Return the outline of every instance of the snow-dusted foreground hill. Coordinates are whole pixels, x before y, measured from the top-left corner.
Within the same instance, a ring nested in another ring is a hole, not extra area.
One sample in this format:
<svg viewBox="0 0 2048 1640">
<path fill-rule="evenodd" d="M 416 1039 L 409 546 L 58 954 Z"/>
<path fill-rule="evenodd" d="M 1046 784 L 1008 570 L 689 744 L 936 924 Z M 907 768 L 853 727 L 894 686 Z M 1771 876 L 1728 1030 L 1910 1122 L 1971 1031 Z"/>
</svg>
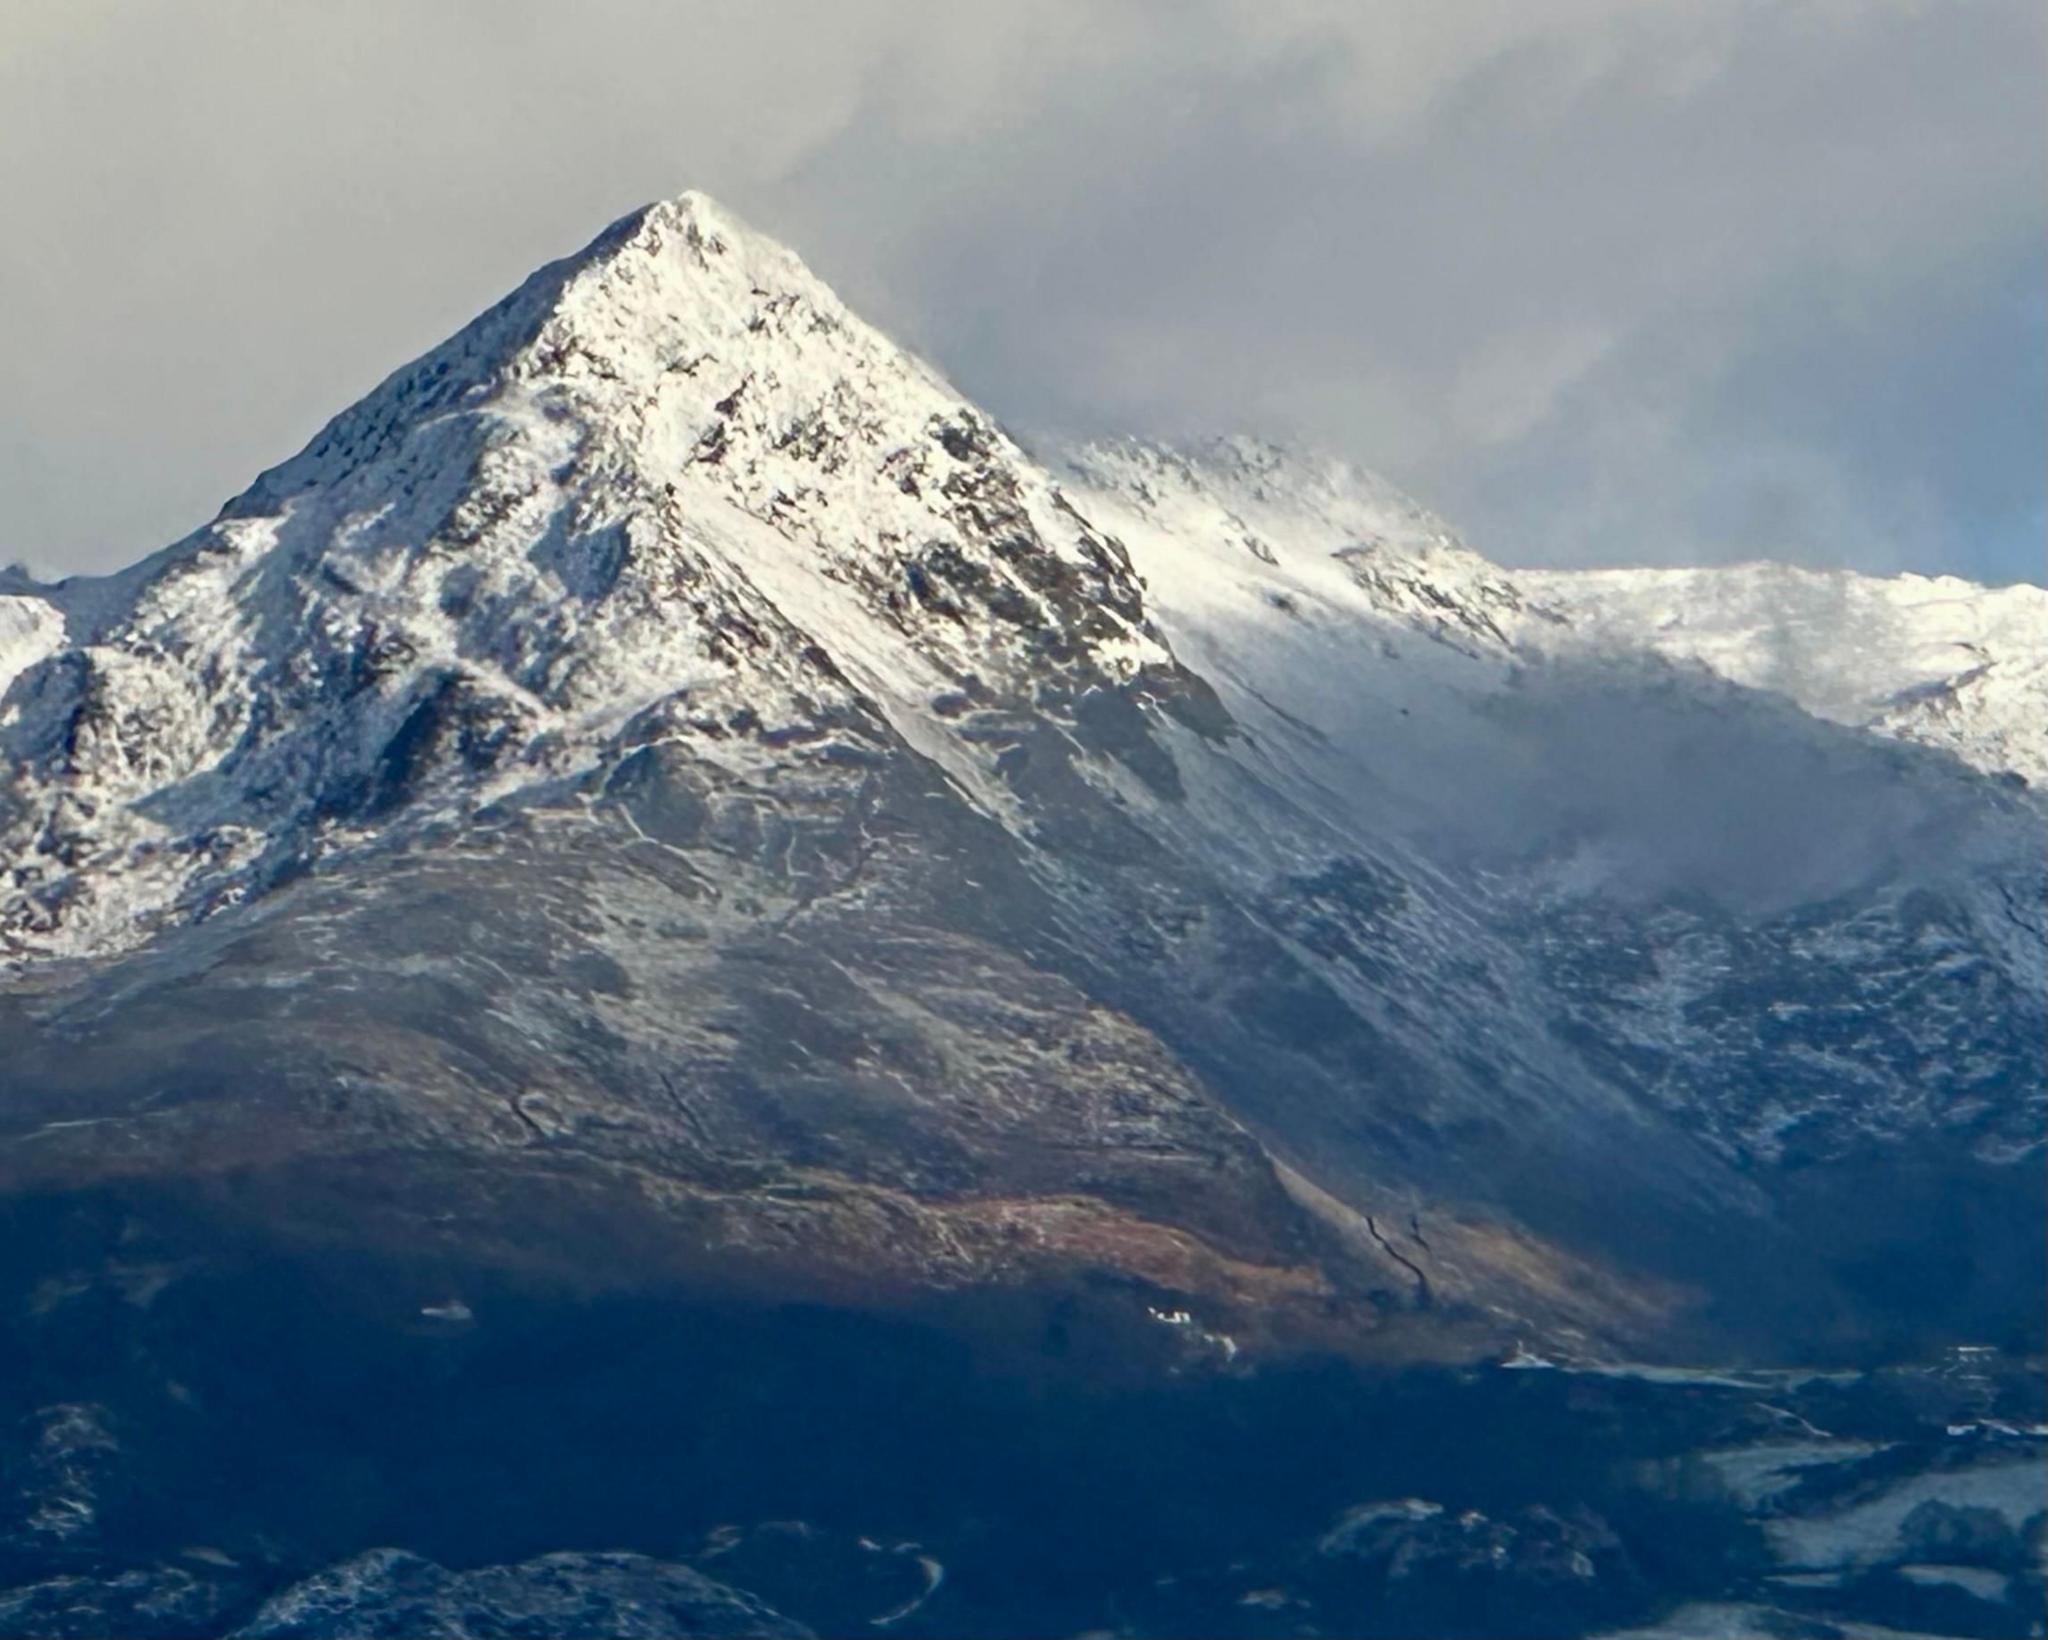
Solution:
<svg viewBox="0 0 2048 1640">
<path fill-rule="evenodd" d="M 694 194 L 631 216 L 390 379 L 185 541 L 106 580 L 6 584 L 0 602 L 1 836 L 11 1188 L 234 1176 L 282 1222 L 316 1198 L 322 1231 L 498 1248 L 515 1179 L 622 1273 L 833 1290 L 849 1278 L 922 1291 L 1120 1270 L 1188 1310 L 1195 1339 L 1460 1353 L 1533 1332 L 1565 1348 L 1817 1350 L 2031 1325 L 2042 1096 L 2042 816 L 2048 592 L 1786 570 L 1507 572 L 1376 479 L 1245 443 L 1186 453 L 1122 444 L 1034 455 L 845 307 L 788 252 Z"/>
</svg>

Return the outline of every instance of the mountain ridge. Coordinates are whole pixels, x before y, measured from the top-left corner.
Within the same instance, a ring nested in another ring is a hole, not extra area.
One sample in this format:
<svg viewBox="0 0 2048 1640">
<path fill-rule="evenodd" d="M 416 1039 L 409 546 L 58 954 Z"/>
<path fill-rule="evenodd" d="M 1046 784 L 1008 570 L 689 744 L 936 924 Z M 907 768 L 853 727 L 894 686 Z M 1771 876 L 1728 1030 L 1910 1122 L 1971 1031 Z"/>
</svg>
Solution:
<svg viewBox="0 0 2048 1640">
<path fill-rule="evenodd" d="M 1873 1348 L 1904 1330 L 2009 1325 L 2028 1276 L 2024 1159 L 2040 1149 L 2039 722 L 2028 715 L 2048 601 L 1972 593 L 1957 610 L 1895 584 L 1834 580 L 1843 611 L 1891 610 L 1899 685 L 1873 691 L 1839 622 L 1817 672 L 1764 668 L 1761 604 L 1725 572 L 1619 572 L 1631 581 L 1499 569 L 1381 481 L 1242 441 L 1190 456 L 1127 443 L 1037 457 L 834 298 L 793 255 L 694 194 L 628 216 L 385 382 L 184 541 L 126 572 L 3 598 L 6 1014 L 24 1046 L 1 1181 L 20 1191 L 235 1175 L 274 1223 L 526 1258 L 544 1220 L 586 1257 L 655 1276 L 833 1293 L 998 1287 L 1113 1271 L 1189 1322 L 1195 1359 L 1302 1346 L 1473 1354 L 1525 1335 L 1567 1352 Z M 1911 1231 L 1867 1203 L 1873 1180 L 1962 1224 L 1972 1272 L 1873 1276 Z M 1702 586 L 1741 593 L 1703 628 L 1666 623 L 1667 605 L 1712 610 Z"/>
<path fill-rule="evenodd" d="M 759 387 L 741 360 L 730 365 L 731 388 L 687 429 L 665 424 L 660 375 L 722 367 L 700 343 L 787 326 L 788 317 L 848 343 L 870 374 L 869 407 L 878 372 L 914 418 L 968 414 L 955 440 L 999 439 L 1013 467 L 1029 460 L 928 368 L 854 319 L 790 251 L 747 230 L 704 195 L 689 193 L 622 217 L 581 252 L 545 267 L 452 339 L 392 375 L 184 541 L 116 575 L 40 588 L 20 582 L 0 606 L 0 687 L 64 654 L 94 656 L 103 671 L 130 666 L 161 639 L 192 644 L 175 588 L 189 577 L 214 596 L 271 553 L 289 500 L 369 467 L 383 484 L 395 445 L 452 416 L 476 448 L 423 452 L 425 462 L 471 463 L 485 481 L 466 515 L 415 519 L 415 534 L 450 525 L 458 549 L 485 509 L 548 500 L 526 472 L 492 485 L 487 468 L 530 439 L 496 436 L 489 421 L 540 435 L 553 415 L 534 398 L 587 389 L 586 424 L 637 421 L 643 466 L 661 471 L 723 464 L 722 446 L 747 391 L 778 401 L 752 420 L 783 452 L 804 439 L 822 448 L 847 435 L 828 401 L 846 406 L 847 378 Z M 1372 476 L 1239 440 L 1209 446 L 1210 460 L 1137 445 L 1055 455 L 1052 479 L 1026 500 L 1027 522 L 1060 553 L 1056 513 L 1073 482 L 1108 481 L 1097 503 L 1113 505 L 1138 467 L 1173 474 L 1216 515 L 1198 524 L 1243 530 L 1247 553 L 1273 552 L 1241 515 L 1266 508 L 1280 540 L 1325 537 L 1353 571 L 1384 560 L 1375 595 L 1387 613 L 1443 628 L 1447 616 L 1503 648 L 1580 646 L 1694 664 L 1743 685 L 1777 688 L 1817 715 L 1953 750 L 1974 766 L 2038 782 L 2048 770 L 2047 666 L 2020 646 L 2048 633 L 2048 591 L 1743 566 L 1719 570 L 1501 571 L 1470 552 L 1445 525 Z M 1842 648 L 1844 627 L 1886 617 L 1892 649 L 1861 690 L 1788 659 L 1791 586 L 1809 609 L 1838 600 L 1845 615 L 1830 640 Z M 594 589 L 643 519 L 575 533 L 569 557 L 533 576 L 557 597 Z M 1143 606 L 1139 587 L 1126 583 L 1089 613 L 1113 629 L 1112 677 L 1172 660 L 1126 613 Z M 811 565 L 762 551 L 758 531 L 738 554 L 753 578 L 775 573 L 774 598 L 829 626 Z M 702 657 L 671 649 L 630 657 L 645 677 L 601 676 L 586 692 L 613 696 L 638 681 L 644 699 L 691 682 Z M 782 529 L 806 501 L 749 471 L 729 500 Z M 1767 604 L 1742 632 L 1700 632 L 1672 608 Z M 922 659 L 913 646 L 893 645 L 863 668 L 862 686 L 878 694 Z M 526 587 L 502 591 L 495 617 L 550 625 Z M 573 682 L 518 674 L 517 682 L 574 700 Z M 134 593 L 125 642 L 98 644 Z M 348 549 L 337 520 L 325 565 L 332 578 Z M 576 657 L 603 670 L 605 633 Z M 17 867 L 13 939 L 25 956 Z M 827 637 L 856 649 L 865 636 L 843 625 Z M 525 461 L 568 458 L 561 438 Z M 528 675 L 559 657 L 517 656 Z M 102 927 L 79 944 L 87 952 L 114 935 Z M 188 767 L 220 747 L 184 747 Z M 131 807 L 148 782 L 116 787 Z M 1460 602 L 1508 612 L 1505 626 Z M 130 693 L 167 685 L 145 671 Z M 9 712 L 17 750 L 24 705 Z M 460 655 L 465 635 L 436 633 Z M 1076 544 L 1099 553 L 1083 522 Z M 911 588 L 935 584 L 911 567 Z M 1115 574 L 1075 558 L 1068 567 Z M 1186 573 L 1163 559 L 1154 573 Z"/>
</svg>

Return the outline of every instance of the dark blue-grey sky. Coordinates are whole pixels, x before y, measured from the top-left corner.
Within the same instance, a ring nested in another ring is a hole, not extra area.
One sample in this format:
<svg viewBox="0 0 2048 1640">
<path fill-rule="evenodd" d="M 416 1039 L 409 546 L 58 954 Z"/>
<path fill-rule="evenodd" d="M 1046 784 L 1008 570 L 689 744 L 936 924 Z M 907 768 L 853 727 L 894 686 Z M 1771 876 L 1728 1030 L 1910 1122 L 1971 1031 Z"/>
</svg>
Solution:
<svg viewBox="0 0 2048 1640">
<path fill-rule="evenodd" d="M 2037 0 L 1044 0 L 1026 6 L 741 0 L 353 0 L 343 7 L 239 0 L 13 0 L 0 15 L 0 550 L 46 570 L 113 567 L 181 534 L 382 375 L 635 203 L 697 185 L 795 246 L 850 299 L 1015 426 L 1169 434 L 1248 430 L 1330 446 L 1389 473 L 1505 561 L 1703 563 L 1753 556 L 2042 580 L 2048 405 L 2048 161 L 2041 75 L 2048 21 Z"/>
</svg>

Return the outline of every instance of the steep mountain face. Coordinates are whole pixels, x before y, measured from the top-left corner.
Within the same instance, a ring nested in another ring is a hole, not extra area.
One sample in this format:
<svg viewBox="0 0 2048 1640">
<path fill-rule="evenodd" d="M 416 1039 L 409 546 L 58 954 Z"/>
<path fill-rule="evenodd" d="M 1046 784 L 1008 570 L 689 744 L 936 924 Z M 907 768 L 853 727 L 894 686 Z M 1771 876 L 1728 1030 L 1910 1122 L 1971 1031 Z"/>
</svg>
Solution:
<svg viewBox="0 0 2048 1640">
<path fill-rule="evenodd" d="M 1473 1357 L 1522 1338 L 1574 1356 L 1906 1352 L 1982 1333 L 2037 1337 L 2042 1097 L 2043 593 L 1778 570 L 1521 574 L 1494 567 L 1377 480 L 1242 444 L 1189 455 L 1129 444 L 1034 456 L 840 303 L 791 254 L 688 195 L 629 217 L 394 376 L 186 540 L 115 578 L 0 588 L 5 1077 L 0 1181 L 25 1199 L 104 1199 L 291 1240 L 551 1280 L 880 1305 L 989 1292 L 1087 1304 L 1219 1369 L 1309 1347 L 1366 1358 Z"/>
<path fill-rule="evenodd" d="M 2022 1150 L 2038 1142 L 2039 1108 L 2025 1091 L 1981 1105 L 1956 1079 L 1982 1033 L 2018 1027 L 2002 1066 L 2025 1064 L 2041 941 L 2036 810 L 2022 795 L 2047 741 L 2023 698 L 2038 684 L 2048 591 L 1811 574 L 1772 566 L 1681 572 L 1504 573 L 1463 548 L 1440 523 L 1372 481 L 1239 444 L 1192 458 L 1136 448 L 1085 451 L 1069 464 L 1147 579 L 1151 610 L 1181 656 L 1215 684 L 1258 761 L 1249 780 L 1361 854 L 1399 838 L 1457 881 L 1478 926 L 1460 940 L 1466 961 L 1504 932 L 1493 973 L 1533 956 L 1540 971 L 1506 990 L 1543 1001 L 1515 1030 L 1523 1043 L 1552 1032 L 1592 994 L 1602 1005 L 1569 1031 L 1579 1053 L 1631 1045 L 1673 1060 L 1662 1074 L 1609 1068 L 1749 1156 L 1781 1159 L 1794 1132 L 1848 1124 L 1869 1135 L 1990 1116 L 1981 1141 Z M 1909 1017 L 1948 1059 L 1939 1077 L 1914 1067 L 1879 1093 L 1867 1050 L 1850 1063 L 1811 1038 L 1835 1030 L 1818 990 L 1870 1020 Z M 1862 985 L 1834 992 L 1889 942 L 1912 977 L 1914 1003 L 1894 1012 Z M 1743 1067 L 1701 1025 L 1766 1026 Z M 1689 1068 L 1741 1083 L 1711 1095 L 1673 1082 Z M 1953 754 L 1928 758 L 1873 742 L 1870 732 Z M 1268 826 L 1266 882 L 1285 871 Z M 1827 1110 L 1829 1085 L 1851 1108 Z"/>
<path fill-rule="evenodd" d="M 65 640 L 32 598 L 11 600 L 12 653 L 63 652 L 24 678 L 10 733 L 22 771 L 8 843 L 17 892 L 7 908 L 12 950 L 29 957 L 113 950 L 355 843 L 585 773 L 622 739 L 757 740 L 870 703 L 840 670 L 884 680 L 907 725 L 948 687 L 1002 699 L 1025 688 L 1045 700 L 1126 683 L 1169 660 L 1145 629 L 1131 572 L 968 407 L 845 309 L 791 257 L 689 197 L 622 222 L 578 258 L 548 268 L 451 342 L 396 375 L 187 541 L 108 584 L 59 590 Z M 658 722 L 686 698 L 708 727 Z M 719 708 L 756 717 L 760 729 L 725 729 Z"/>
</svg>

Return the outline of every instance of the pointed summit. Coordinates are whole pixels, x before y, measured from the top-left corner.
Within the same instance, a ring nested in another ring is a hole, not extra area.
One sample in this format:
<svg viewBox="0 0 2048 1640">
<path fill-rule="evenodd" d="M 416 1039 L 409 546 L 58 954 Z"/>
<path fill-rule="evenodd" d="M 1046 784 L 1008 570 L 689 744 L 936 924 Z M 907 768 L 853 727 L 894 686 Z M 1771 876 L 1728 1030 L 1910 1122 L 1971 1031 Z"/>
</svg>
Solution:
<svg viewBox="0 0 2048 1640">
<path fill-rule="evenodd" d="M 262 510 L 306 484 L 318 483 L 388 452 L 405 428 L 486 401 L 510 383 L 612 384 L 592 409 L 616 414 L 678 369 L 686 375 L 721 351 L 758 352 L 780 317 L 801 313 L 817 333 L 855 329 L 871 351 L 900 351 L 855 319 L 791 249 L 753 230 L 702 192 L 688 191 L 621 216 L 577 252 L 545 265 L 448 340 L 393 373 L 363 399 L 331 420 L 297 456 L 263 473 L 248 493 L 228 505 L 231 516 Z M 939 386 L 929 369 L 904 357 L 905 368 Z"/>
<path fill-rule="evenodd" d="M 792 253 L 693 192 L 626 216 L 379 386 L 185 541 L 109 582 L 66 590 L 70 648 L 53 654 L 23 645 L 19 718 L 6 732 L 22 770 L 15 807 L 0 818 L 21 891 L 0 912 L 20 951 L 129 944 L 172 904 L 198 909 L 241 896 L 373 823 L 380 835 L 589 774 L 636 716 L 722 691 L 763 725 L 802 726 L 875 703 L 910 734 L 944 696 L 1078 699 L 1172 667 L 1126 559 L 1059 496 L 1058 484 L 931 371 L 853 314 Z"/>
</svg>

